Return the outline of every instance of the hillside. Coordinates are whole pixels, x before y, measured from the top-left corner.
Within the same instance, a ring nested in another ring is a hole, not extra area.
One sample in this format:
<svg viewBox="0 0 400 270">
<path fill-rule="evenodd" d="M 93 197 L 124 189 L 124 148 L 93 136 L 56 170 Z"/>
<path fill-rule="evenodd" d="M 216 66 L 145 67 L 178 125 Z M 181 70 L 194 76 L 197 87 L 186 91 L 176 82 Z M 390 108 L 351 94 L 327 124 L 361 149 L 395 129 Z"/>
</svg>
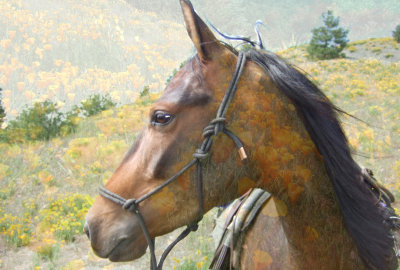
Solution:
<svg viewBox="0 0 400 270">
<path fill-rule="evenodd" d="M 380 60 L 386 62 L 400 62 L 400 43 L 398 43 L 392 38 L 372 38 L 372 39 L 350 42 L 344 52 L 347 58 L 352 59 L 362 59 L 371 58 Z"/>
<path fill-rule="evenodd" d="M 115 264 L 96 258 L 89 249 L 89 242 L 82 236 L 81 225 L 84 213 L 96 194 L 98 186 L 109 177 L 134 139 L 133 135 L 145 124 L 149 102 L 139 99 L 136 103 L 105 112 L 101 115 L 84 120 L 76 134 L 63 138 L 54 139 L 46 143 L 41 142 L 19 145 L 0 145 L 0 198 L 1 214 L 0 227 L 4 228 L 1 242 L 2 256 L 2 269 L 7 269 L 11 266 L 20 264 L 19 256 L 27 256 L 20 269 L 28 269 L 34 266 L 42 266 L 46 269 L 54 265 L 56 269 L 73 264 L 100 267 L 116 267 L 122 269 L 129 264 Z M 343 59 L 313 62 L 306 61 L 304 47 L 283 50 L 279 54 L 297 65 L 311 76 L 337 105 L 368 124 L 349 118 L 344 118 L 345 126 L 350 142 L 357 152 L 357 159 L 366 166 L 373 169 L 376 175 L 393 191 L 396 196 L 400 198 L 400 147 L 400 124 L 398 120 L 400 113 L 400 64 L 375 59 L 370 57 L 366 59 Z M 189 247 L 198 246 L 207 247 L 200 251 L 195 259 L 201 261 L 211 249 L 209 233 L 212 220 L 210 215 L 200 234 L 193 235 L 174 251 L 168 262 L 171 266 L 182 264 L 182 257 L 197 253 L 195 249 L 191 251 Z M 49 205 L 59 205 L 63 203 L 70 204 L 71 218 L 57 219 L 57 213 L 62 210 L 56 207 L 52 209 Z M 144 257 L 136 266 L 146 264 L 148 260 Z M 157 242 L 164 244 L 169 241 L 167 236 Z M 60 241 L 60 236 L 64 237 L 64 241 Z M 55 255 L 48 254 L 56 251 Z"/>
<path fill-rule="evenodd" d="M 160 91 L 172 69 L 177 67 L 190 52 L 191 47 L 182 24 L 157 19 L 156 14 L 135 9 L 121 0 L 115 1 L 104 0 L 83 2 L 75 0 L 55 0 L 48 6 L 48 1 L 40 0 L 36 1 L 0 0 L 0 40 L 0 86 L 4 91 L 3 103 L 9 119 L 14 118 L 23 107 L 48 98 L 58 102 L 62 106 L 69 107 L 94 93 L 109 93 L 113 99 L 121 104 L 133 102 L 144 86 L 149 85 L 151 91 Z"/>
<path fill-rule="evenodd" d="M 400 62 L 393 59 L 398 59 L 400 52 L 400 45 L 394 42 L 392 38 L 383 38 L 352 42 L 345 53 L 348 58 L 313 62 L 307 60 L 307 54 L 303 46 L 286 50 L 278 53 L 296 65 L 310 76 L 336 105 L 348 113 L 362 120 L 358 121 L 349 117 L 342 118 L 350 142 L 354 149 L 358 161 L 365 166 L 373 168 L 376 173 L 382 181 L 393 184 L 394 190 L 398 189 L 397 182 L 400 176 L 400 164 L 399 160 L 400 154 L 400 124 L 398 120 L 400 115 Z M 347 51 L 355 46 L 361 54 L 351 56 Z M 370 48 L 384 47 L 378 54 Z M 393 57 L 385 57 L 385 55 L 392 54 L 393 51 Z"/>
<path fill-rule="evenodd" d="M 153 13 L 127 6 L 123 1 L 96 1 L 56 0 L 50 8 L 45 0 L 37 0 L 34 5 L 28 1 L 0 0 L 0 36 L 4 37 L 0 42 L 0 85 L 4 90 L 3 104 L 12 119 L 24 105 L 50 98 L 66 108 L 93 93 L 109 93 L 121 106 L 80 122 L 77 133 L 43 142 L 9 145 L 0 143 L 0 269 L 142 269 L 149 269 L 147 255 L 133 263 L 114 263 L 97 258 L 91 251 L 82 229 L 84 215 L 97 193 L 97 188 L 108 179 L 146 121 L 148 108 L 158 96 L 172 70 L 191 54 L 191 45 L 182 25 L 160 19 Z M 293 47 L 277 53 L 308 74 L 339 107 L 366 123 L 347 117 L 343 118 L 344 125 L 359 162 L 374 171 L 377 177 L 400 199 L 400 45 L 390 37 L 351 42 L 346 50 L 348 58 L 313 62 L 308 60 L 304 46 Z M 166 263 L 168 269 L 190 265 L 204 269 L 214 245 L 210 236 L 214 213 L 209 213 L 199 231 L 183 241 L 171 254 Z M 156 239 L 160 250 L 170 242 L 175 233 Z M 141 99 L 138 94 L 146 84 L 150 86 L 152 94 Z"/>
</svg>

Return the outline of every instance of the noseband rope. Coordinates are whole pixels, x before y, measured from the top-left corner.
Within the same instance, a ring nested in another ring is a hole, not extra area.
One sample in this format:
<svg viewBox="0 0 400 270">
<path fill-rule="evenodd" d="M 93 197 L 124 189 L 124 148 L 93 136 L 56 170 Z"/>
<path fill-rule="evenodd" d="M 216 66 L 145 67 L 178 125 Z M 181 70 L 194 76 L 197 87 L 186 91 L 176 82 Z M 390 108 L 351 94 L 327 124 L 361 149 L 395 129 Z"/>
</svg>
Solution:
<svg viewBox="0 0 400 270">
<path fill-rule="evenodd" d="M 239 52 L 238 57 L 238 61 L 231 81 L 217 112 L 216 118 L 210 121 L 209 125 L 205 127 L 202 134 L 204 138 L 200 148 L 196 149 L 193 155 L 193 160 L 188 163 L 174 175 L 159 186 L 150 192 L 137 199 L 126 199 L 112 192 L 104 187 L 99 187 L 99 194 L 105 198 L 110 200 L 120 205 L 125 209 L 137 215 L 140 225 L 149 247 L 150 253 L 151 270 L 161 270 L 165 259 L 174 246 L 181 240 L 187 236 L 192 231 L 196 231 L 198 227 L 198 223 L 202 220 L 204 214 L 203 193 L 203 181 L 202 164 L 201 160 L 209 156 L 213 140 L 211 138 L 221 132 L 225 133 L 235 144 L 238 149 L 241 160 L 248 159 L 243 146 L 239 138 L 225 127 L 226 120 L 225 115 L 232 100 L 235 94 L 240 77 L 244 69 L 246 60 L 246 56 L 244 52 Z M 186 229 L 165 249 L 158 264 L 155 255 L 155 242 L 151 237 L 142 215 L 139 210 L 139 204 L 161 190 L 194 165 L 196 165 L 196 175 L 197 179 L 196 184 L 199 209 L 199 218 L 194 222 L 188 225 Z"/>
</svg>

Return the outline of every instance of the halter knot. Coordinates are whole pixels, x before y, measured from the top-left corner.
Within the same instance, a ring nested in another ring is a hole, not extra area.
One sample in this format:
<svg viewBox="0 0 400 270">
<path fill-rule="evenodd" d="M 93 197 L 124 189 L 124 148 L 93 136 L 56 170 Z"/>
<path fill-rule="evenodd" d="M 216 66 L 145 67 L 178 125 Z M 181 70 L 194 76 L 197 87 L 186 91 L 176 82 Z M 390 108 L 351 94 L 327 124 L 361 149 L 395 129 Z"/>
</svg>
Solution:
<svg viewBox="0 0 400 270">
<path fill-rule="evenodd" d="M 136 200 L 136 199 L 131 198 L 133 199 L 131 199 L 125 200 L 127 201 L 123 204 L 123 208 L 129 210 L 130 212 L 134 212 L 137 213 L 138 211 L 138 204 Z"/>
<path fill-rule="evenodd" d="M 203 159 L 209 156 L 209 152 L 207 151 L 201 150 L 203 149 L 198 148 L 198 150 L 197 148 L 193 154 L 193 157 L 199 160 Z"/>
<path fill-rule="evenodd" d="M 225 125 L 226 119 L 225 117 L 217 117 L 210 121 L 210 125 L 214 126 L 214 135 L 218 135 L 217 134 L 222 131 Z"/>
<path fill-rule="evenodd" d="M 209 125 L 204 128 L 203 130 L 203 134 L 202 134 L 204 138 L 207 138 L 217 134 L 224 129 L 226 118 L 222 117 L 216 117 L 216 118 L 210 121 Z"/>
</svg>

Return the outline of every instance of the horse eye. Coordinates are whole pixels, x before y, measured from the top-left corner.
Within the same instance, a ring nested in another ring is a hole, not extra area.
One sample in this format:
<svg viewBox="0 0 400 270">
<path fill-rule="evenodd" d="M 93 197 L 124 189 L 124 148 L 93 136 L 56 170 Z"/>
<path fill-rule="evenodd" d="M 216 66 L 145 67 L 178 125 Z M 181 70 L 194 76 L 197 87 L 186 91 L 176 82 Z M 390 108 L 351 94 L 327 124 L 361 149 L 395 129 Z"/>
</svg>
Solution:
<svg viewBox="0 0 400 270">
<path fill-rule="evenodd" d="M 173 116 L 167 113 L 163 112 L 155 112 L 152 118 L 152 124 L 155 125 L 165 125 L 169 123 L 170 123 L 173 118 Z"/>
</svg>

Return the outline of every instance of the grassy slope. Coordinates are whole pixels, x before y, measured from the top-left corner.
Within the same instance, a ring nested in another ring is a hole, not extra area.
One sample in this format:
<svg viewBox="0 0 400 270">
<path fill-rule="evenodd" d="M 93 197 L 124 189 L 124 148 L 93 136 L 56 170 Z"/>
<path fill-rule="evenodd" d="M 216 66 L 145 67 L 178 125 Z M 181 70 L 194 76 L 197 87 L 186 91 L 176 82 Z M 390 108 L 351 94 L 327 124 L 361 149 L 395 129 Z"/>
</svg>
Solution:
<svg viewBox="0 0 400 270">
<path fill-rule="evenodd" d="M 90 245 L 83 233 L 82 227 L 85 213 L 89 205 L 80 206 L 79 199 L 88 199 L 88 205 L 96 195 L 99 186 L 108 179 L 133 141 L 138 131 L 146 121 L 150 104 L 158 95 L 154 94 L 137 100 L 134 104 L 123 106 L 117 109 L 104 111 L 101 115 L 85 119 L 81 122 L 77 133 L 67 137 L 54 139 L 49 142 L 41 142 L 19 145 L 0 144 L 0 154 L 3 158 L 0 164 L 0 229 L 4 228 L 0 242 L 0 248 L 6 250 L 1 255 L 0 269 L 9 269 L 18 265 L 25 269 L 41 266 L 45 269 L 53 268 L 58 269 L 69 265 L 74 269 L 78 265 L 105 267 L 113 265 L 119 267 L 133 267 L 137 269 L 149 269 L 147 256 L 134 263 L 113 264 L 108 261 L 97 258 L 89 249 Z M 192 247 L 191 252 L 187 252 L 187 248 L 173 251 L 166 263 L 168 265 L 179 264 L 187 254 L 195 254 L 196 262 L 202 262 L 205 256 L 209 256 L 211 240 L 207 234 L 212 222 L 211 214 L 203 223 L 200 233 L 185 240 L 186 246 Z M 157 240 L 158 245 L 163 248 L 170 242 L 172 235 Z M 21 255 L 26 258 L 22 264 L 20 260 Z"/>
<path fill-rule="evenodd" d="M 306 54 L 304 48 L 292 48 L 282 52 L 282 56 L 288 59 L 309 74 L 314 81 L 319 85 L 335 104 L 352 115 L 366 122 L 366 124 L 348 117 L 343 118 L 348 138 L 356 153 L 357 160 L 366 167 L 372 167 L 379 179 L 388 184 L 394 192 L 398 193 L 398 180 L 400 176 L 400 164 L 399 160 L 400 154 L 400 122 L 398 121 L 400 113 L 400 66 L 399 61 L 395 62 L 389 61 L 384 56 L 384 60 L 379 60 L 380 54 L 386 55 L 393 51 L 398 53 L 394 57 L 400 56 L 400 44 L 395 43 L 392 38 L 380 38 L 354 42 L 350 44 L 350 48 L 355 47 L 362 52 L 362 58 L 353 58 L 311 62 L 307 61 Z M 386 47 L 386 53 L 384 48 L 378 56 L 368 48 Z M 367 54 L 368 50 L 372 53 Z"/>
<path fill-rule="evenodd" d="M 355 42 L 351 42 L 345 50 L 347 57 L 352 59 L 367 58 L 371 57 L 377 59 L 385 61 L 394 62 L 400 62 L 400 43 L 398 43 L 392 38 L 372 38 L 372 39 L 356 41 Z"/>
<path fill-rule="evenodd" d="M 172 42 L 173 36 L 183 33 L 183 27 L 162 22 L 156 28 L 153 15 L 131 12 L 135 16 L 117 18 L 116 11 L 107 6 L 108 1 L 96 1 L 97 5 L 88 9 L 77 1 L 60 1 L 52 7 L 44 7 L 46 1 L 37 1 L 35 7 L 26 2 L 0 0 L 0 9 L 11 18 L 0 18 L 1 49 L 0 54 L 1 85 L 5 90 L 4 100 L 8 114 L 18 109 L 16 103 L 48 97 L 68 103 L 79 102 L 82 92 L 114 92 L 113 97 L 128 102 L 136 99 L 136 94 L 145 82 L 153 83 L 153 90 L 161 88 L 167 76 L 185 55 L 170 55 L 168 51 L 185 50 L 178 42 Z M 76 134 L 50 141 L 19 145 L 0 145 L 0 228 L 3 232 L 0 242 L 0 269 L 12 269 L 19 265 L 22 269 L 30 269 L 35 266 L 59 269 L 63 267 L 76 269 L 82 266 L 128 268 L 128 264 L 115 264 L 96 258 L 88 248 L 88 243 L 82 235 L 81 224 L 86 205 L 81 202 L 95 195 L 97 187 L 109 177 L 134 139 L 137 130 L 141 128 L 147 116 L 148 103 L 139 99 L 135 104 L 104 112 L 102 115 L 83 120 Z M 399 45 L 388 38 L 355 42 L 349 47 L 351 59 L 309 62 L 302 47 L 288 49 L 279 53 L 309 74 L 338 106 L 369 123 L 369 125 L 347 118 L 343 119 L 351 143 L 358 152 L 358 160 L 375 171 L 377 178 L 386 183 L 399 199 L 400 155 L 400 82 Z M 184 256 L 192 256 L 195 263 L 203 263 L 209 251 L 209 236 L 211 216 L 199 233 L 192 236 L 178 247 L 169 259 L 169 266 L 182 264 Z M 89 53 L 107 40 L 107 27 L 111 27 L 115 34 L 118 26 L 124 33 L 124 38 L 113 36 L 111 40 L 119 50 L 110 49 L 108 58 L 110 62 L 100 62 L 96 68 L 93 62 L 98 56 Z M 175 31 L 167 42 L 154 41 L 157 46 L 151 47 L 152 40 L 140 40 L 151 35 L 143 28 L 156 29 L 164 27 Z M 93 41 L 84 30 L 75 29 L 75 24 L 60 27 L 68 20 L 78 19 L 83 17 L 87 19 L 78 23 L 89 29 L 92 23 L 97 24 L 99 37 Z M 61 51 L 58 37 L 64 31 L 64 41 L 86 53 L 76 58 L 71 51 Z M 64 203 L 77 219 L 56 216 L 63 210 L 56 203 Z M 61 13 L 63 3 L 74 6 L 80 13 Z M 147 269 L 147 257 L 131 266 L 137 269 Z M 113 57 L 121 59 L 125 53 L 129 56 L 118 64 L 111 64 Z M 157 241 L 163 246 L 170 240 L 169 235 Z M 102 13 L 109 24 L 96 22 Z M 50 24 L 48 34 L 41 32 L 45 24 Z M 24 21 L 22 32 L 20 17 L 34 17 Z M 155 67 L 157 63 L 165 63 L 160 70 Z M 51 9 L 47 13 L 40 10 Z M 129 40 L 139 36 L 139 40 Z M 21 264 L 21 255 L 25 258 Z M 83 43 L 76 43 L 83 38 Z"/>
</svg>

